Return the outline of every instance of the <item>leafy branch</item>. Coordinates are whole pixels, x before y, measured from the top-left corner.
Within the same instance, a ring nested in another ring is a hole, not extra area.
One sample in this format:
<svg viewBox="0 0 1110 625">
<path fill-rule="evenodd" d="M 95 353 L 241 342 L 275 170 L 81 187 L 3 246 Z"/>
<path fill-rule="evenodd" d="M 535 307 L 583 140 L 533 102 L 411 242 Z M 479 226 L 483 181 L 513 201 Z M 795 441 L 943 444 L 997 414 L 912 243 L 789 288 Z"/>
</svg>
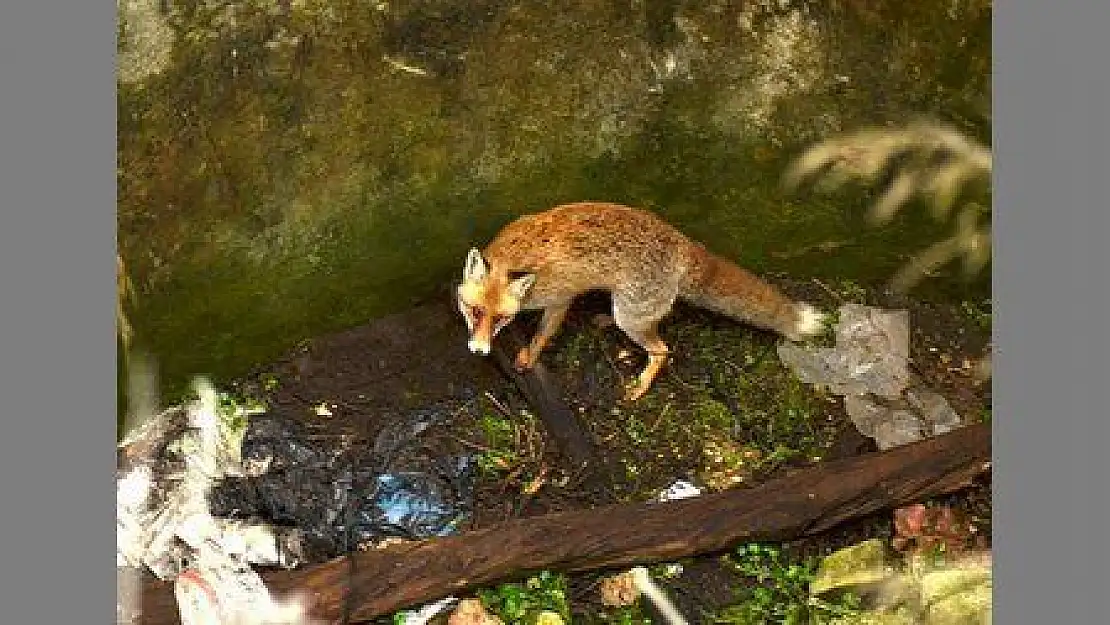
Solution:
<svg viewBox="0 0 1110 625">
<path fill-rule="evenodd" d="M 832 191 L 852 180 L 885 188 L 871 208 L 868 219 L 876 226 L 886 225 L 916 195 L 924 196 L 929 202 L 933 216 L 940 222 L 953 217 L 954 228 L 951 235 L 916 254 L 892 279 L 893 289 L 906 291 L 936 269 L 955 259 L 962 258 L 965 275 L 978 274 L 991 260 L 990 208 L 973 201 L 956 202 L 968 185 L 976 181 L 989 180 L 992 172 L 992 151 L 949 125 L 917 120 L 903 128 L 868 128 L 830 138 L 809 148 L 788 167 L 783 182 L 787 189 L 794 190 L 810 182 L 820 191 Z"/>
</svg>

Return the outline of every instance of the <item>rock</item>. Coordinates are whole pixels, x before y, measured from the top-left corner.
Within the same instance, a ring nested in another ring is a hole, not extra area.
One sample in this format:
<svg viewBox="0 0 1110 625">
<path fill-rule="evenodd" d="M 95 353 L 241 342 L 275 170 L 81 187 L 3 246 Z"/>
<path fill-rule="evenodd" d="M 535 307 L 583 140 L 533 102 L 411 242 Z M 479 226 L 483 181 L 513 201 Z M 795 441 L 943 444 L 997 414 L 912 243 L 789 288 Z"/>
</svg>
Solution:
<svg viewBox="0 0 1110 625">
<path fill-rule="evenodd" d="M 819 566 L 815 580 L 811 583 L 810 592 L 814 595 L 821 595 L 831 590 L 848 588 L 857 589 L 862 586 L 874 586 L 884 583 L 892 573 L 886 563 L 885 547 L 880 539 L 872 539 L 837 551 L 826 557 Z"/>
</svg>

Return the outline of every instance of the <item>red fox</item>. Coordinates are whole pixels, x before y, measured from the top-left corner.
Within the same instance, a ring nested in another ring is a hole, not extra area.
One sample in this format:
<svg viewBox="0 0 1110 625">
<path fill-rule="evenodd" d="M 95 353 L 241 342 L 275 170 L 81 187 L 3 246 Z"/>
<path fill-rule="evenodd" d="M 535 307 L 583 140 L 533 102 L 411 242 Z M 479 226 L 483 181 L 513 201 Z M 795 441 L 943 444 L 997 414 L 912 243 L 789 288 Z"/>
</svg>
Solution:
<svg viewBox="0 0 1110 625">
<path fill-rule="evenodd" d="M 637 401 L 649 388 L 668 358 L 669 348 L 659 336 L 656 327 L 679 299 L 798 341 L 822 333 L 826 317 L 811 304 L 791 300 L 773 286 L 731 262 L 713 253 L 648 211 L 614 203 L 580 202 L 560 205 L 543 212 L 525 215 L 504 227 L 483 252 L 472 247 L 465 261 L 462 281 L 457 288 L 457 305 L 469 329 L 469 350 L 487 356 L 493 339 L 521 310 L 543 310 L 539 326 L 530 343 L 519 351 L 514 365 L 522 371 L 531 368 L 563 322 L 573 299 L 587 291 L 602 290 L 611 293 L 613 322 L 649 355 L 647 364 L 624 395 L 625 401 Z"/>
</svg>

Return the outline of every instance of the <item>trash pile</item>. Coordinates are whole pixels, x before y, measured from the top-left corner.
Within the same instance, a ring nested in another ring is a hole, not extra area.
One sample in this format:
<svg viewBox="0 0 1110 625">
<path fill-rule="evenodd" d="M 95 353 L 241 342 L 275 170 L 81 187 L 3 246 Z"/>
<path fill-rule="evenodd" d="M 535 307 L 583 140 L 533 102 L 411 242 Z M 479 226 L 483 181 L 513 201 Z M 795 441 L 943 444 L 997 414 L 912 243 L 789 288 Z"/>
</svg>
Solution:
<svg viewBox="0 0 1110 625">
<path fill-rule="evenodd" d="M 162 580 L 173 580 L 182 624 L 217 623 L 310 625 L 306 597 L 272 597 L 254 566 L 293 568 L 302 564 L 326 560 L 392 537 L 418 538 L 452 533 L 470 509 L 470 457 L 431 459 L 401 452 L 445 411 L 431 410 L 397 422 L 379 435 L 372 446 L 356 445 L 353 436 L 317 433 L 297 419 L 237 405 L 204 381 L 196 382 L 197 400 L 165 411 L 138 428 L 120 444 L 117 477 L 117 570 L 120 589 L 116 623 L 136 623 L 141 610 L 137 588 L 144 569 Z"/>
<path fill-rule="evenodd" d="M 840 307 L 838 323 L 835 328 L 836 346 L 831 348 L 808 347 L 785 343 L 778 345 L 779 357 L 802 381 L 824 387 L 843 397 L 847 414 L 861 433 L 875 440 L 880 451 L 948 432 L 962 425 L 962 420 L 943 397 L 912 376 L 909 367 L 909 313 L 904 310 L 886 310 L 850 303 Z"/>
</svg>

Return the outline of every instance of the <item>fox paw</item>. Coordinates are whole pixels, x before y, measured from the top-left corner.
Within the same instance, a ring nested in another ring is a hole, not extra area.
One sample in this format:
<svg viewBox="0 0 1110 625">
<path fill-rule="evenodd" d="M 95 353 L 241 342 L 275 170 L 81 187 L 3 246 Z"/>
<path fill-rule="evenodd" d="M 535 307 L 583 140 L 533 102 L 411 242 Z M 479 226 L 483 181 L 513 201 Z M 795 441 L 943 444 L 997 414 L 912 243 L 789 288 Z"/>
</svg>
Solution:
<svg viewBox="0 0 1110 625">
<path fill-rule="evenodd" d="M 527 347 L 520 349 L 515 359 L 514 364 L 515 369 L 519 372 L 524 372 L 532 369 L 535 364 L 535 354 Z"/>
<path fill-rule="evenodd" d="M 624 402 L 634 402 L 640 399 L 647 391 L 650 385 L 637 381 L 636 381 L 626 386 L 623 398 Z"/>
</svg>

